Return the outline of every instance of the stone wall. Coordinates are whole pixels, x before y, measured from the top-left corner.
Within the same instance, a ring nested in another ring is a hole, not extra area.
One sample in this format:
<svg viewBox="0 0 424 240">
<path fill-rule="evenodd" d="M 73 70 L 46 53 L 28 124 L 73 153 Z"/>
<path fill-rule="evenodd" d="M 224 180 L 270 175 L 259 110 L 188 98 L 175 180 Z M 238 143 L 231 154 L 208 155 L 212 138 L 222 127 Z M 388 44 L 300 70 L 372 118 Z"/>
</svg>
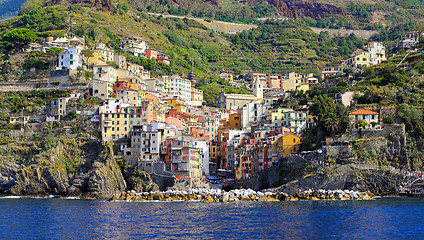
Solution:
<svg viewBox="0 0 424 240">
<path fill-rule="evenodd" d="M 352 34 L 350 33 L 354 33 L 357 37 L 368 39 L 373 35 L 378 33 L 378 31 L 366 30 L 357 30 L 341 29 L 337 29 L 321 28 L 311 27 L 311 28 L 315 33 L 319 34 L 320 32 L 327 31 L 330 35 L 331 37 L 340 36 L 346 36 Z"/>
<path fill-rule="evenodd" d="M 139 170 L 144 171 L 152 176 L 153 181 L 158 185 L 161 190 L 165 190 L 167 187 L 175 185 L 174 184 L 176 179 L 173 173 L 170 172 L 165 170 L 165 163 L 161 162 L 154 162 L 156 163 L 151 163 L 150 166 L 146 164 L 139 164 Z"/>
</svg>

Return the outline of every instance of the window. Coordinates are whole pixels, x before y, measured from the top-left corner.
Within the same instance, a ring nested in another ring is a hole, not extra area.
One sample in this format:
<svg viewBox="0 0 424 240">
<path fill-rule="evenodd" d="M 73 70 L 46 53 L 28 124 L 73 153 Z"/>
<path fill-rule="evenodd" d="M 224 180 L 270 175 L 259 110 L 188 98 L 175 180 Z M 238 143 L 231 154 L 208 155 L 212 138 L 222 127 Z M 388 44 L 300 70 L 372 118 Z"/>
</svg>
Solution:
<svg viewBox="0 0 424 240">
<path fill-rule="evenodd" d="M 70 65 L 73 65 L 73 61 L 70 61 Z"/>
<path fill-rule="evenodd" d="M 293 138 L 293 143 L 296 143 L 296 138 Z"/>
</svg>

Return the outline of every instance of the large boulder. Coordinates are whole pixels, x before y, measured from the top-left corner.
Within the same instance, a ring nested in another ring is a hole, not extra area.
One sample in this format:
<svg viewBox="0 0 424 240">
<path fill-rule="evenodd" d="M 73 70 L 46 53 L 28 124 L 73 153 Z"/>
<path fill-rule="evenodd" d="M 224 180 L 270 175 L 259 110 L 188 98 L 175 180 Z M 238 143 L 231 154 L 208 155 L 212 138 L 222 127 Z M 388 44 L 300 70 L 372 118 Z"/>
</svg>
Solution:
<svg viewBox="0 0 424 240">
<path fill-rule="evenodd" d="M 144 192 L 159 191 L 159 186 L 154 182 L 153 181 L 151 175 L 145 172 L 134 169 L 128 169 L 127 173 L 126 173 L 128 185 L 128 190 L 133 190 L 140 193 L 140 192 Z"/>
<path fill-rule="evenodd" d="M 69 195 L 74 196 L 80 196 L 88 198 L 97 198 L 108 199 L 126 190 L 127 186 L 123 176 L 119 167 L 114 158 L 107 158 L 104 163 L 98 162 L 93 163 L 89 172 L 80 175 L 73 179 L 72 184 L 68 190 Z"/>
</svg>

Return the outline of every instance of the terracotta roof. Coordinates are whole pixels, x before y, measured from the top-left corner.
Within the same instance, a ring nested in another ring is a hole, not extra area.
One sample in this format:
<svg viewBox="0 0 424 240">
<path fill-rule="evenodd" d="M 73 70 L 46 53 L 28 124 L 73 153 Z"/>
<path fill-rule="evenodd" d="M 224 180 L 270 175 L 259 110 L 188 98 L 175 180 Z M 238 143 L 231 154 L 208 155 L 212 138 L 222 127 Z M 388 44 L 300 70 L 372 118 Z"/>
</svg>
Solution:
<svg viewBox="0 0 424 240">
<path fill-rule="evenodd" d="M 358 110 L 351 113 L 348 115 L 378 115 L 378 113 L 373 111 L 367 110 L 365 110 L 361 109 L 363 110 Z"/>
</svg>

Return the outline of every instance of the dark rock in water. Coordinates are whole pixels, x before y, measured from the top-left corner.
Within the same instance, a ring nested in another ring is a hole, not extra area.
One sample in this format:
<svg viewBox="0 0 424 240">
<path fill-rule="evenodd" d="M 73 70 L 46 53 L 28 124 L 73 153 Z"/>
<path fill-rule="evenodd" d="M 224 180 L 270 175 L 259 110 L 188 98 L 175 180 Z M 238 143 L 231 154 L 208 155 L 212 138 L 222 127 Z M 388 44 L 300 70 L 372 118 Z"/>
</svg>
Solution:
<svg viewBox="0 0 424 240">
<path fill-rule="evenodd" d="M 157 191 L 159 190 L 159 186 L 155 183 L 153 181 L 151 175 L 148 174 L 142 171 L 136 170 L 132 168 L 128 168 L 125 172 L 126 172 L 126 176 L 128 184 L 128 188 L 129 190 L 133 190 L 137 192 L 144 192 Z"/>
</svg>

